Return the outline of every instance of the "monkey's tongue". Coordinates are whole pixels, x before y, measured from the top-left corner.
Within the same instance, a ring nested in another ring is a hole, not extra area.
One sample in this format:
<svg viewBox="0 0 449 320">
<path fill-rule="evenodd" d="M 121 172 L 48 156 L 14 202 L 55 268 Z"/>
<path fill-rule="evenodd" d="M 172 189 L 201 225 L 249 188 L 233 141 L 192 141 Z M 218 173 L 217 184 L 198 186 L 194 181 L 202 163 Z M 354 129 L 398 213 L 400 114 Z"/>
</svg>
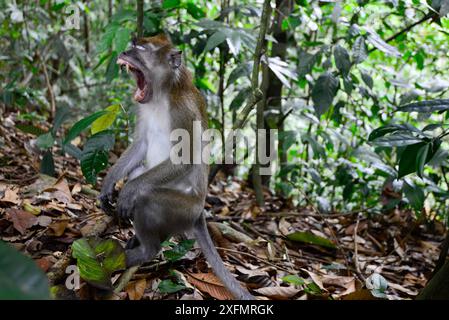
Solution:
<svg viewBox="0 0 449 320">
<path fill-rule="evenodd" d="M 139 88 L 138 87 L 134 95 L 134 99 L 137 101 L 139 101 L 143 100 L 146 94 L 146 92 L 145 87 L 143 90 Z"/>
<path fill-rule="evenodd" d="M 145 97 L 147 93 L 147 84 L 143 75 L 138 69 L 135 69 L 133 70 L 136 78 L 137 87 L 136 91 L 134 95 L 134 99 L 139 102 L 140 101 L 142 101 Z"/>
</svg>

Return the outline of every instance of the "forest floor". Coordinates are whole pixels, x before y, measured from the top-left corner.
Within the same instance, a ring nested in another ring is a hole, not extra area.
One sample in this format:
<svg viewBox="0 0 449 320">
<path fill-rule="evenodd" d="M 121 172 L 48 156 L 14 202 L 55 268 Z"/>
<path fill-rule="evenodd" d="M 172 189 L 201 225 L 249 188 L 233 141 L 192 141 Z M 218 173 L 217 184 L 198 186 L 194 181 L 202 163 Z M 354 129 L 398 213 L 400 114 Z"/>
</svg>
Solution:
<svg viewBox="0 0 449 320">
<path fill-rule="evenodd" d="M 312 206 L 301 208 L 294 207 L 292 203 L 266 193 L 266 206 L 263 211 L 255 205 L 254 194 L 242 180 L 218 178 L 210 187 L 205 208 L 215 217 L 209 223 L 210 231 L 228 269 L 257 296 L 264 299 L 374 299 L 373 293 L 383 299 L 413 299 L 424 286 L 439 256 L 439 246 L 444 236 L 444 227 L 440 222 L 420 223 L 414 218 L 414 213 L 407 210 L 395 210 L 369 217 L 357 212 L 322 214 Z M 62 285 L 66 276 L 65 267 L 76 262 L 71 256 L 71 243 L 82 237 L 94 236 L 117 239 L 124 242 L 132 236 L 132 228 L 119 226 L 97 206 L 98 187 L 86 184 L 77 159 L 55 152 L 56 179 L 39 174 L 39 156 L 30 142 L 37 137 L 18 130 L 15 114 L 11 114 L 2 118 L 0 128 L 0 238 L 31 257 L 47 274 L 52 285 Z M 200 251 L 195 248 L 175 262 L 165 261 L 163 255 L 138 270 L 124 289 L 108 299 L 228 299 L 229 294 L 209 269 Z M 84 299 L 99 298 L 98 291 L 83 282 L 80 289 L 73 292 L 60 293 L 60 297 Z M 163 293 L 157 289 L 161 280 L 174 277 L 187 288 L 171 293 Z M 370 289 L 369 283 L 379 286 L 379 279 L 386 279 L 387 288 L 382 298 L 382 292 Z M 116 280 L 120 272 L 113 276 Z"/>
</svg>

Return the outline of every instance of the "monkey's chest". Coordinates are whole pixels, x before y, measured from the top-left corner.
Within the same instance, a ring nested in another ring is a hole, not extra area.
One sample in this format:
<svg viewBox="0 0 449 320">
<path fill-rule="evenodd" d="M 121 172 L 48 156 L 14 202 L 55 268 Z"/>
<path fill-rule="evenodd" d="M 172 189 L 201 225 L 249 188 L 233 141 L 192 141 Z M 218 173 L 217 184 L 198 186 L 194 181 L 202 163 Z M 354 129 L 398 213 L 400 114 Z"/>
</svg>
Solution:
<svg viewBox="0 0 449 320">
<path fill-rule="evenodd" d="M 145 165 L 146 169 L 150 169 L 169 158 L 171 146 L 170 137 L 170 120 L 167 107 L 160 105 L 154 108 L 148 108 L 144 115 L 143 122 L 144 130 L 143 135 L 145 138 L 147 147 L 145 160 L 147 161 Z"/>
</svg>

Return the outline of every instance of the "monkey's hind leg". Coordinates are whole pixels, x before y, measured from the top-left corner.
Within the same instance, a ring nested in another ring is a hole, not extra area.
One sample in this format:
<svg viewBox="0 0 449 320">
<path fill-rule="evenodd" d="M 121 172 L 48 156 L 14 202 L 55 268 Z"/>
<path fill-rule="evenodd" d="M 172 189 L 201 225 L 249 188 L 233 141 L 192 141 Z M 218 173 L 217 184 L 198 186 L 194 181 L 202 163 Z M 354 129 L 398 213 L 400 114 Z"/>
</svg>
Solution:
<svg viewBox="0 0 449 320">
<path fill-rule="evenodd" d="M 152 260 L 157 255 L 161 248 L 161 245 L 158 220 L 154 218 L 159 212 L 158 208 L 145 196 L 138 200 L 136 207 L 139 210 L 133 211 L 134 219 L 134 226 L 136 234 L 128 243 L 125 251 L 126 257 L 126 265 L 129 267 L 143 264 Z"/>
</svg>

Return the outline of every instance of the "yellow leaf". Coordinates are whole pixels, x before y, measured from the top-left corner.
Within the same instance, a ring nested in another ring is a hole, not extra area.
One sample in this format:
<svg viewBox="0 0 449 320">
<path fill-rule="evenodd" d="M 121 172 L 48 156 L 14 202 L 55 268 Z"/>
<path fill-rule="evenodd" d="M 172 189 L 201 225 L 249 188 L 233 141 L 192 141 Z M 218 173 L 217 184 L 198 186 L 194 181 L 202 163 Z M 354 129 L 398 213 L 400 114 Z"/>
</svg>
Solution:
<svg viewBox="0 0 449 320">
<path fill-rule="evenodd" d="M 120 106 L 119 104 L 115 104 L 106 108 L 105 110 L 109 111 L 109 112 L 100 117 L 93 122 L 91 126 L 91 133 L 94 134 L 107 129 L 113 124 L 120 110 Z"/>
</svg>

